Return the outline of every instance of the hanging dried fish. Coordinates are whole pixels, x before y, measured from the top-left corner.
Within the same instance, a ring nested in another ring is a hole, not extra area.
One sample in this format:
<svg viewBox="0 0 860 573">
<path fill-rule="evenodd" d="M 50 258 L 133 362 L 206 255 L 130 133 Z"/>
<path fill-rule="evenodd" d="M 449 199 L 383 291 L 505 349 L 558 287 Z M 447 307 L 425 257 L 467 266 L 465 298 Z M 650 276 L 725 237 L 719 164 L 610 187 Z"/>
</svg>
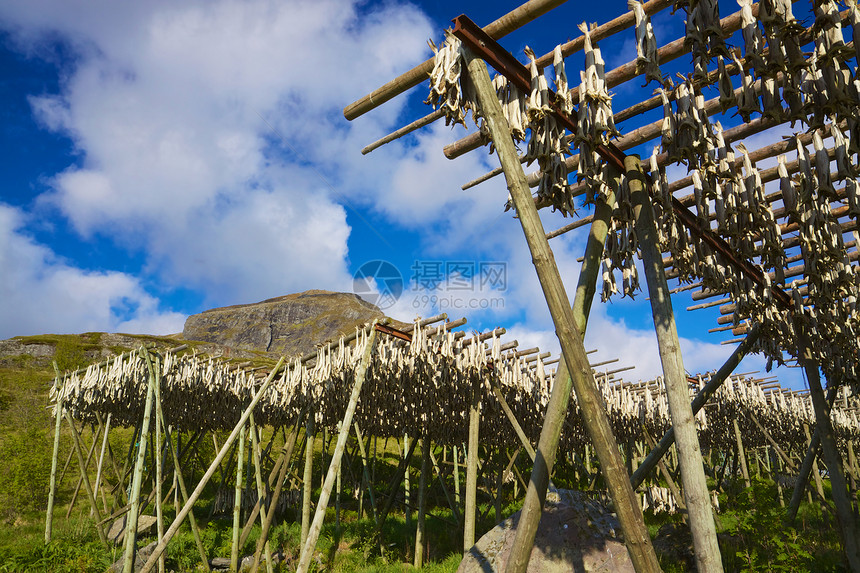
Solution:
<svg viewBox="0 0 860 573">
<path fill-rule="evenodd" d="M 560 111 L 566 115 L 570 115 L 573 111 L 573 106 L 572 99 L 565 70 L 561 46 L 557 45 L 554 50 L 553 55 L 553 67 L 555 76 L 556 96 L 556 102 Z"/>
<path fill-rule="evenodd" d="M 642 3 L 636 0 L 628 0 L 628 7 L 634 12 L 637 56 L 636 69 L 636 75 L 645 74 L 645 83 L 643 87 L 652 81 L 656 81 L 662 85 L 663 79 L 659 66 L 658 46 L 650 19 L 645 13 Z"/>
<path fill-rule="evenodd" d="M 830 132 L 833 139 L 833 146 L 837 170 L 837 179 L 842 180 L 852 177 L 856 174 L 854 166 L 850 160 L 848 153 L 848 145 L 844 133 L 835 120 L 835 118 L 831 118 L 830 128 Z"/>
<path fill-rule="evenodd" d="M 741 8 L 741 24 L 745 47 L 745 61 L 751 64 L 757 75 L 762 76 L 766 71 L 767 65 L 763 58 L 764 42 L 757 20 L 752 13 L 752 0 L 737 0 L 738 4 Z"/>
<path fill-rule="evenodd" d="M 461 41 L 446 30 L 446 39 L 444 45 L 439 49 L 431 39 L 427 41 L 434 53 L 434 66 L 430 74 L 430 94 L 424 103 L 430 105 L 435 109 L 442 108 L 446 118 L 446 125 L 457 124 L 465 124 L 465 111 L 470 108 L 474 111 L 478 108 L 470 103 L 475 98 L 467 99 L 461 91 L 461 84 L 460 80 L 462 69 Z"/>
<path fill-rule="evenodd" d="M 737 98 L 737 112 L 745 122 L 749 122 L 752 114 L 760 112 L 757 94 L 754 88 L 754 83 L 752 78 L 749 74 L 745 72 L 739 57 L 739 51 L 736 50 L 732 52 L 733 59 L 740 72 L 742 84 L 742 90 L 740 94 Z"/>
<path fill-rule="evenodd" d="M 786 165 L 786 155 L 778 155 L 778 173 L 780 180 L 780 188 L 786 213 L 790 221 L 798 222 L 800 214 L 798 210 L 798 203 L 794 185 L 788 173 Z"/>
<path fill-rule="evenodd" d="M 661 135 L 662 137 L 661 144 L 663 152 L 667 153 L 671 162 L 677 162 L 679 159 L 675 137 L 677 132 L 676 119 L 668 97 L 667 91 L 662 87 L 655 90 L 655 94 L 659 93 L 661 97 L 663 110 L 663 118 L 661 126 Z"/>
<path fill-rule="evenodd" d="M 816 37 L 816 42 L 821 44 L 824 48 L 824 52 L 818 57 L 826 59 L 845 57 L 845 45 L 842 32 L 841 19 L 838 8 L 833 0 L 817 0 L 814 4 L 816 18 L 812 28 L 813 33 Z"/>
<path fill-rule="evenodd" d="M 580 110 L 585 102 L 590 111 L 590 140 L 595 143 L 608 143 L 608 135 L 617 136 L 618 132 L 615 125 L 611 105 L 611 96 L 607 90 L 605 79 L 605 65 L 598 45 L 591 40 L 588 24 L 583 22 L 579 27 L 584 37 L 585 69 L 581 72 L 580 103 Z"/>
<path fill-rule="evenodd" d="M 818 129 L 813 132 L 813 144 L 815 152 L 815 161 L 817 182 L 818 191 L 828 198 L 837 200 L 838 196 L 831 180 L 830 161 L 827 151 L 824 146 L 822 138 Z"/>
<path fill-rule="evenodd" d="M 732 83 L 731 78 L 726 69 L 725 60 L 721 54 L 718 58 L 718 78 L 719 100 L 721 111 L 724 113 L 731 108 L 737 106 L 737 101 Z"/>
<path fill-rule="evenodd" d="M 783 121 L 784 111 L 780 99 L 778 86 L 775 78 L 769 75 L 762 78 L 762 117 L 769 118 L 781 123 Z"/>
</svg>

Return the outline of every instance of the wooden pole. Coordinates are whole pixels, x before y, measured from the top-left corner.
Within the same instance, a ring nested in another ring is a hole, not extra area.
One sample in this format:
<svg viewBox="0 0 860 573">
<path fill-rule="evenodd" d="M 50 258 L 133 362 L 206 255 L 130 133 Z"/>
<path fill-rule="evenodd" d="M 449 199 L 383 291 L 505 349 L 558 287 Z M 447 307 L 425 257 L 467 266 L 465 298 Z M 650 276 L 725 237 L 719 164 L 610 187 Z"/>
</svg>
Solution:
<svg viewBox="0 0 860 573">
<path fill-rule="evenodd" d="M 373 488 L 369 474 L 366 452 L 363 441 L 363 437 L 357 422 L 354 422 L 354 429 L 357 440 L 362 463 L 363 479 L 367 486 L 372 515 L 375 525 L 378 525 L 378 516 Z"/>
<path fill-rule="evenodd" d="M 831 492 L 836 509 L 837 520 L 840 527 L 845 555 L 851 571 L 855 573 L 860 572 L 860 542 L 850 500 L 847 495 L 847 486 L 842 467 L 842 460 L 838 451 L 829 415 L 829 408 L 821 385 L 818 366 L 811 358 L 811 345 L 803 326 L 798 323 L 796 329 L 800 334 L 798 358 L 802 365 L 806 374 L 820 438 L 823 458 L 829 472 L 831 483 Z"/>
<path fill-rule="evenodd" d="M 461 504 L 459 466 L 459 454 L 457 446 L 455 444 L 452 448 L 452 454 L 454 466 L 453 474 L 454 482 L 454 501 L 459 511 Z"/>
<path fill-rule="evenodd" d="M 481 401 L 477 381 L 473 381 L 473 385 L 469 413 L 469 426 L 466 477 L 465 506 L 464 513 L 464 528 L 463 549 L 464 553 L 468 552 L 475 542 L 476 515 L 477 503 L 476 505 L 479 437 L 481 410 Z"/>
<path fill-rule="evenodd" d="M 268 512 L 266 514 L 265 518 L 257 544 L 252 571 L 256 571 L 259 566 L 261 555 L 265 543 L 268 539 L 268 535 L 277 505 L 284 483 L 286 474 L 291 464 L 289 464 L 298 434 L 298 428 L 301 423 L 301 418 L 305 415 L 311 416 L 312 412 L 308 411 L 300 416 L 295 429 L 291 435 L 290 442 L 286 448 L 285 455 L 279 471 L 275 488 Z"/>
<path fill-rule="evenodd" d="M 108 444 L 109 433 L 112 414 L 109 413 L 104 424 L 103 442 L 100 451 L 97 467 L 97 471 L 94 489 L 95 492 L 99 492 L 100 489 L 103 465 Z M 108 510 L 104 495 L 102 492 L 103 500 L 105 504 L 105 510 Z M 97 414 L 100 426 L 102 425 L 100 415 Z"/>
<path fill-rule="evenodd" d="M 694 415 L 700 411 L 717 390 L 731 374 L 743 358 L 750 350 L 759 338 L 760 332 L 760 327 L 756 323 L 744 339 L 738 346 L 732 354 L 696 396 L 692 402 L 691 407 Z M 649 453 L 631 477 L 631 483 L 634 488 L 638 488 L 674 443 L 675 439 L 674 428 L 670 427 L 661 439 L 657 446 Z"/>
<path fill-rule="evenodd" d="M 631 155 L 624 160 L 633 205 L 635 225 L 639 238 L 666 388 L 666 395 L 678 450 L 683 488 L 692 534 L 697 568 L 700 573 L 712 572 L 719 573 L 723 571 L 710 497 L 708 492 L 702 457 L 691 406 L 689 388 L 683 363 L 670 295 L 657 238 L 657 232 L 643 171 L 638 157 Z"/>
<path fill-rule="evenodd" d="M 283 356 L 274 367 L 265 381 L 258 390 L 256 395 L 246 408 L 230 435 L 222 446 L 215 459 L 202 477 L 195 489 L 167 531 L 164 537 L 158 544 L 143 567 L 140 573 L 150 573 L 159 557 L 178 530 L 182 522 L 189 512 L 212 476 L 217 470 L 220 464 L 240 432 L 241 426 L 245 424 L 260 398 L 271 384 L 284 362 Z"/>
<path fill-rule="evenodd" d="M 244 449 L 246 438 L 246 428 L 244 424 L 240 431 L 238 442 L 238 455 L 234 494 L 233 521 L 231 551 L 231 569 L 235 571 L 239 571 L 239 540 L 241 524 L 241 505 L 242 491 L 244 488 L 244 470 L 245 454 Z"/>
<path fill-rule="evenodd" d="M 258 501 L 261 507 L 265 508 L 267 495 L 266 484 L 263 483 L 261 470 L 260 449 L 258 434 L 259 428 L 256 424 L 252 413 L 250 418 L 252 458 L 254 466 L 255 478 L 258 496 Z M 266 539 L 264 547 L 267 569 L 267 573 L 273 573 L 273 566 L 270 549 L 269 541 Z M 264 518 L 261 513 L 261 529 L 263 524 Z"/>
<path fill-rule="evenodd" d="M 493 392 L 503 410 L 516 433 L 522 445 L 533 462 L 535 458 L 535 451 L 518 421 L 515 415 L 508 404 L 499 385 L 497 377 L 493 376 L 491 379 L 491 384 Z"/>
<path fill-rule="evenodd" d="M 803 494 L 806 489 L 810 473 L 812 472 L 813 464 L 817 456 L 820 445 L 820 438 L 819 429 L 817 426 L 813 432 L 807 448 L 807 451 L 802 462 L 786 515 L 785 521 L 789 526 L 794 522 Z M 837 387 L 828 388 L 826 400 L 828 407 L 828 416 L 829 414 L 829 409 L 835 399 Z"/>
<path fill-rule="evenodd" d="M 149 430 L 154 394 L 155 377 L 146 348 L 141 347 L 140 352 L 147 362 L 149 376 L 143 417 L 139 436 L 137 458 L 135 464 L 129 505 L 130 509 L 126 520 L 124 546 L 123 573 L 133 573 L 136 554 L 137 529 L 140 505 L 140 496 Z"/>
<path fill-rule="evenodd" d="M 479 103 L 504 170 L 507 182 L 561 345 L 564 358 L 558 369 L 565 365 L 571 374 L 557 377 L 551 396 L 521 517 L 507 567 L 506 573 L 523 573 L 527 566 L 545 496 L 549 473 L 555 458 L 561 428 L 566 412 L 570 386 L 563 381 L 571 379 L 586 426 L 598 453 L 633 564 L 639 573 L 660 570 L 644 521 L 638 499 L 623 468 L 619 450 L 605 413 L 602 409 L 602 403 L 570 304 L 516 152 L 510 132 L 483 61 L 467 53 L 468 72 L 477 93 Z"/>
<path fill-rule="evenodd" d="M 52 455 L 52 461 L 48 501 L 46 517 L 45 544 L 50 543 L 52 534 L 53 511 L 56 491 L 60 436 L 63 404 L 62 403 L 62 381 L 57 362 L 53 360 L 53 365 L 55 373 L 54 387 L 57 394 L 54 440 Z"/>
<path fill-rule="evenodd" d="M 96 517 L 96 525 L 97 531 L 102 542 L 107 544 L 107 538 L 104 532 L 101 521 L 102 521 L 100 513 L 98 509 L 96 499 L 87 475 L 84 461 L 83 452 L 80 443 L 73 421 L 69 412 L 65 410 L 64 415 L 72 431 L 74 447 L 74 450 L 77 455 L 83 478 L 83 482 L 89 498 L 92 507 Z"/>
<path fill-rule="evenodd" d="M 740 464 L 743 479 L 746 488 L 751 488 L 751 483 L 747 464 L 746 453 L 743 445 L 742 436 L 736 419 L 732 419 L 734 433 Z"/>
<path fill-rule="evenodd" d="M 431 58 L 394 79 L 360 99 L 347 106 L 344 110 L 344 117 L 348 120 L 353 120 L 384 103 L 399 94 L 404 92 L 426 80 L 435 62 Z M 501 17 L 482 29 L 495 39 L 499 39 L 565 2 L 567 0 L 530 0 L 517 8 Z"/>
<path fill-rule="evenodd" d="M 303 547 L 307 539 L 310 526 L 311 515 L 312 495 L 312 479 L 315 426 L 314 414 L 311 411 L 306 422 L 305 459 L 303 478 L 302 516 L 301 525 L 301 544 Z"/>
<path fill-rule="evenodd" d="M 425 431 L 421 438 L 422 456 L 421 472 L 419 477 L 418 494 L 418 509 L 414 556 L 414 567 L 419 569 L 423 567 L 426 541 L 426 519 L 427 489 L 428 475 L 431 471 L 430 466 L 430 441 Z"/>
<path fill-rule="evenodd" d="M 404 479 L 404 515 L 406 528 L 411 530 L 411 519 L 412 515 L 411 506 L 411 494 L 410 471 L 408 464 L 405 468 Z M 408 433 L 404 433 L 403 442 L 403 449 L 404 455 L 409 449 L 409 438 Z"/>
<path fill-rule="evenodd" d="M 160 396 L 156 396 L 157 400 L 156 405 L 158 417 L 166 435 L 166 439 L 172 456 L 175 470 L 175 475 L 184 504 L 188 498 L 188 494 L 184 478 L 182 474 L 179 456 L 172 442 L 170 429 L 166 423 L 161 409 Z M 188 514 L 190 524 L 197 548 L 201 558 L 201 562 L 202 566 L 206 572 L 210 571 L 207 554 L 203 545 L 196 519 L 192 510 Z M 179 510 L 177 507 L 177 514 Z"/>
<path fill-rule="evenodd" d="M 85 467 L 88 470 L 96 448 L 98 438 L 101 432 L 102 427 L 100 423 L 97 427 L 91 427 L 92 433 L 92 442 L 90 445 L 85 461 Z M 80 489 L 83 484 L 83 477 L 79 475 L 77 483 L 67 510 L 66 518 L 69 518 L 74 505 L 77 499 Z M 83 424 L 82 427 L 82 431 L 80 435 L 83 436 Z"/>
<path fill-rule="evenodd" d="M 445 480 L 438 463 L 431 448 L 429 453 L 431 462 L 435 471 L 444 494 L 454 517 L 458 525 L 462 523 L 458 506 L 452 499 L 445 483 Z M 443 445 L 443 456 L 445 450 Z"/>
<path fill-rule="evenodd" d="M 152 451 L 156 466 L 154 491 L 155 495 L 156 513 L 156 524 L 158 540 L 162 539 L 164 532 L 162 501 L 162 442 L 161 425 L 157 417 L 158 412 L 156 408 L 155 435 L 155 446 Z M 147 353 L 147 366 L 153 379 L 152 389 L 153 393 L 153 399 L 160 401 L 160 393 L 161 373 L 160 362 L 157 358 L 154 366 L 151 362 Z M 159 557 L 158 564 L 158 569 L 159 573 L 165 573 L 165 555 L 163 554 Z"/>
<path fill-rule="evenodd" d="M 313 521 L 306 540 L 303 546 L 296 573 L 306 573 L 309 569 L 314 550 L 322 527 L 328 502 L 341 461 L 347 440 L 349 436 L 353 418 L 360 396 L 361 389 L 365 380 L 377 336 L 376 321 L 373 321 L 363 354 L 355 373 L 355 381 L 349 401 L 341 423 L 337 441 L 319 499 Z"/>
</svg>

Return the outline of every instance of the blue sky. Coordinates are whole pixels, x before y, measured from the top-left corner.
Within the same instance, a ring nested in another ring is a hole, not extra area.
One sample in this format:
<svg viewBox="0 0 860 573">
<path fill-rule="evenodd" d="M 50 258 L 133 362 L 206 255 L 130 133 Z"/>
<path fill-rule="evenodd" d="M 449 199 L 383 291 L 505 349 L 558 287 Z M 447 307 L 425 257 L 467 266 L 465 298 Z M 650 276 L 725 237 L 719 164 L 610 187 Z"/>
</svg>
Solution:
<svg viewBox="0 0 860 573">
<path fill-rule="evenodd" d="M 342 107 L 430 56 L 427 39 L 439 41 L 449 20 L 463 11 L 483 26 L 520 2 L 392 2 L 225 0 L 121 3 L 108 1 L 13 0 L 0 5 L 0 169 L 0 338 L 51 332 L 117 331 L 165 334 L 181 331 L 186 316 L 212 307 L 251 302 L 313 288 L 351 292 L 354 273 L 368 260 L 388 260 L 404 275 L 404 292 L 389 313 L 405 320 L 446 310 L 452 318 L 466 315 L 475 330 L 501 325 L 523 345 L 558 348 L 518 222 L 502 210 L 507 194 L 500 177 L 466 192 L 460 186 L 497 165 L 483 150 L 449 162 L 440 149 L 466 133 L 437 124 L 362 157 L 360 148 L 428 111 L 423 86 L 350 123 L 342 117 Z M 644 296 L 595 305 L 586 345 L 636 368 L 627 378 L 647 378 L 660 374 L 648 305 Z M 540 54 L 579 34 L 576 25 L 583 20 L 605 22 L 627 10 L 625 1 L 603 3 L 569 2 L 501 42 L 519 58 L 526 43 Z M 674 300 L 688 371 L 717 368 L 732 349 L 706 330 L 715 326 L 716 311 L 685 312 L 691 300 L 685 295 Z M 493 289 L 445 289 L 445 280 L 463 287 L 463 277 L 444 275 L 441 288 L 430 291 L 416 284 L 433 268 L 473 269 L 505 263 L 505 280 Z M 575 284 L 585 229 L 551 241 L 568 288 Z M 609 69 L 635 58 L 632 29 L 601 45 Z M 683 34 L 683 17 L 665 11 L 653 19 L 659 42 L 665 43 Z M 614 109 L 619 110 L 653 91 L 634 82 L 615 91 Z M 541 213 L 548 231 L 567 223 L 558 214 Z M 568 57 L 568 77 L 576 77 L 583 55 Z M 740 369 L 763 370 L 763 362 L 754 357 Z M 800 385 L 794 371 L 780 371 L 781 379 Z M 721 2 L 724 16 L 738 9 L 734 2 Z"/>
</svg>

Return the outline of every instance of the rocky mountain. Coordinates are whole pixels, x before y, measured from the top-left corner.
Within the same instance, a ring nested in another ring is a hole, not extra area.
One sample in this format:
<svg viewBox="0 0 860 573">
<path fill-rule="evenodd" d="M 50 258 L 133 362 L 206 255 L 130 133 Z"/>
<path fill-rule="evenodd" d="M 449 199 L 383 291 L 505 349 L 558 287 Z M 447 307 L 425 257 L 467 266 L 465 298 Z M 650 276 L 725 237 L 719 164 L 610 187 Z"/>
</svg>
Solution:
<svg viewBox="0 0 860 573">
<path fill-rule="evenodd" d="M 210 342 L 240 350 L 260 351 L 275 355 L 294 356 L 312 351 L 317 344 L 354 330 L 356 326 L 384 316 L 380 309 L 351 293 L 343 293 L 320 290 L 312 290 L 265 300 L 258 303 L 237 305 L 208 310 L 187 318 L 181 338 L 186 340 Z"/>
<path fill-rule="evenodd" d="M 353 331 L 355 327 L 384 316 L 380 309 L 353 294 L 318 290 L 311 290 L 252 303 L 212 309 L 191 316 L 187 319 L 182 333 L 167 336 L 131 335 L 107 333 L 55 334 L 16 337 L 0 341 L 0 367 L 21 361 L 21 357 L 47 367 L 56 358 L 62 370 L 73 369 L 100 359 L 147 344 L 162 348 L 177 346 L 186 342 L 200 352 L 227 358 L 242 359 L 289 357 L 313 351 L 318 344 Z M 411 324 L 394 321 L 392 326 L 411 331 Z"/>
</svg>

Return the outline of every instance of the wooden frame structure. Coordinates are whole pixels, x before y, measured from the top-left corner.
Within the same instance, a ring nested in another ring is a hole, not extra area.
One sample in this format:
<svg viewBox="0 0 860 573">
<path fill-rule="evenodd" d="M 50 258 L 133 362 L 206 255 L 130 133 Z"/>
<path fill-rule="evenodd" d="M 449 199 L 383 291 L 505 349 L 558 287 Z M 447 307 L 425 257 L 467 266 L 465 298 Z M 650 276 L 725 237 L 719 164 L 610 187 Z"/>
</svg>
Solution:
<svg viewBox="0 0 860 573">
<path fill-rule="evenodd" d="M 659 570 L 636 501 L 586 362 L 582 338 L 602 258 L 604 299 L 616 291 L 615 273 L 624 269 L 624 295 L 634 293 L 639 283 L 633 255 L 643 258 L 678 451 L 698 570 L 721 571 L 722 567 L 671 305 L 667 278 L 702 287 L 696 299 L 724 297 L 698 308 L 719 304 L 734 335 L 755 332 L 742 351 L 758 350 L 777 362 L 793 355 L 806 371 L 848 565 L 860 572 L 857 528 L 819 374 L 822 369 L 830 387 L 857 386 L 860 281 L 856 263 L 860 251 L 858 186 L 860 142 L 860 11 L 854 1 L 841 14 L 833 0 L 813 1 L 814 24 L 807 29 L 792 15 L 792 0 L 739 1 L 741 10 L 721 20 L 718 3 L 657 0 L 629 3 L 631 12 L 599 26 L 580 25 L 583 35 L 540 58 L 530 53 L 531 71 L 496 43 L 498 21 L 529 22 L 523 14 L 542 13 L 560 3 L 532 0 L 483 30 L 461 15 L 434 60 L 391 82 L 343 110 L 350 120 L 417 84 L 416 70 L 430 72 L 433 113 L 364 148 L 365 153 L 443 117 L 458 124 L 470 110 L 482 130 L 444 148 L 452 159 L 491 141 L 502 167 L 466 185 L 465 189 L 503 172 L 561 343 L 563 357 L 536 453 L 535 464 L 507 573 L 525 571 L 557 447 L 572 383 L 613 500 L 637 571 Z M 576 299 L 571 310 L 547 239 L 591 223 Z M 606 72 L 596 42 L 634 26 L 638 59 Z M 659 93 L 619 112 L 612 112 L 608 89 L 640 76 L 660 84 Z M 551 233 L 544 232 L 537 210 L 546 206 L 572 213 L 574 198 L 584 193 L 595 205 L 594 214 Z M 686 35 L 659 48 L 647 17 L 669 7 L 686 13 Z M 750 152 L 738 140 L 790 122 L 803 124 L 809 132 Z M 692 54 L 693 70 L 676 87 L 662 76 L 658 66 L 687 53 Z M 563 59 L 580 50 L 586 53 L 580 88 L 568 88 Z M 645 166 L 623 152 L 658 137 L 662 143 Z M 754 162 L 795 150 L 798 159 L 790 164 L 782 154 L 777 168 L 759 171 Z M 745 122 L 725 131 L 710 118 L 732 110 Z M 664 166 L 684 162 L 692 174 L 669 183 Z M 633 120 L 662 105 L 664 119 L 638 127 Z M 542 70 L 553 64 L 556 92 L 550 91 Z M 701 88 L 717 84 L 719 97 L 706 102 Z M 527 177 L 520 164 L 538 159 L 540 169 Z M 734 36 L 745 51 L 729 51 L 726 41 Z M 779 190 L 765 195 L 765 182 L 779 180 Z M 517 154 L 516 141 L 529 141 L 525 155 Z M 491 81 L 484 62 L 491 64 L 500 75 Z M 576 169 L 580 183 L 571 185 L 567 173 Z M 846 41 L 842 23 L 851 25 L 853 37 Z M 692 185 L 692 194 L 676 196 Z M 854 242 L 843 237 L 854 231 Z"/>
<path fill-rule="evenodd" d="M 257 548 L 254 568 L 273 565 L 268 540 L 276 510 L 283 507 L 293 466 L 314 449 L 312 440 L 302 449 L 297 429 L 304 425 L 310 401 L 321 405 L 318 427 L 337 432 L 352 401 L 339 398 L 352 383 L 350 377 L 335 385 L 325 383 L 293 389 L 290 398 L 297 403 L 288 418 L 268 418 L 284 396 L 290 376 L 274 368 L 267 378 L 261 371 L 245 371 L 228 362 L 211 362 L 189 354 L 184 362 L 178 356 L 183 347 L 163 351 L 146 350 L 126 354 L 59 379 L 54 399 L 66 419 L 99 422 L 106 437 L 114 417 L 137 430 L 133 443 L 147 444 L 144 464 L 138 463 L 140 448 L 130 448 L 122 470 L 103 437 L 99 456 L 94 457 L 100 434 L 95 425 L 88 455 L 82 434 L 73 452 L 80 451 L 79 465 L 88 470 L 96 461 L 95 482 L 88 491 L 90 505 L 107 518 L 96 517 L 97 528 L 137 507 L 170 498 L 171 492 L 159 491 L 159 485 L 172 475 L 177 515 L 188 517 L 202 563 L 209 561 L 199 533 L 199 522 L 188 504 L 220 470 L 223 491 L 235 493 L 221 505 L 233 514 L 232 565 L 238 564 L 239 551 L 258 517 L 263 529 Z M 415 559 L 422 555 L 427 537 L 419 533 L 422 517 L 427 516 L 427 492 L 434 471 L 437 484 L 458 520 L 473 514 L 463 531 L 474 539 L 475 499 L 481 478 L 494 463 L 501 482 L 487 487 L 498 505 L 499 493 L 516 471 L 516 454 L 505 460 L 505 445 L 518 441 L 533 460 L 542 422 L 540 413 L 546 409 L 556 377 L 537 348 L 518 350 L 516 341 L 501 343 L 501 329 L 468 340 L 462 349 L 479 348 L 486 361 L 482 373 L 490 378 L 476 387 L 470 378 L 459 393 L 445 389 L 446 403 L 427 408 L 458 412 L 448 418 L 439 416 L 432 424 L 421 450 Z M 732 451 L 736 441 L 724 439 L 732 420 L 741 420 L 744 448 L 751 456 L 771 450 L 783 452 L 788 466 L 800 466 L 804 451 L 797 448 L 804 426 L 815 421 L 809 396 L 782 392 L 778 385 L 760 380 L 732 377 L 727 383 L 717 373 L 690 379 L 690 389 L 702 395 L 717 393 L 717 410 L 710 406 L 696 416 L 704 448 Z M 629 368 L 604 369 L 617 360 L 593 362 L 602 400 L 607 405 L 612 431 L 622 443 L 635 446 L 625 451 L 625 466 L 634 466 L 643 458 L 648 435 L 664 436 L 661 444 L 670 444 L 671 426 L 665 394 L 657 381 L 631 383 L 614 377 Z M 360 457 L 362 473 L 346 467 L 354 491 L 366 491 L 379 526 L 392 507 L 393 496 L 388 495 L 385 509 L 377 507 L 368 467 L 375 463 L 371 450 L 365 448 L 360 424 L 381 437 L 399 437 L 407 426 L 414 430 L 414 417 L 404 417 L 399 424 L 380 424 L 376 418 L 391 418 L 393 410 L 378 397 L 395 393 L 380 381 L 386 376 L 379 360 L 392 360 L 392 344 L 404 351 L 414 343 L 388 339 L 376 351 L 389 359 L 378 357 L 356 408 L 351 460 Z M 177 432 L 202 425 L 191 411 L 179 409 L 193 395 L 198 403 L 206 403 L 205 392 L 224 393 L 212 401 L 234 415 L 218 427 L 232 434 L 223 444 L 217 444 L 215 458 L 202 478 L 186 487 L 187 471 L 175 471 L 186 466 L 205 436 L 199 429 L 182 445 L 175 438 Z M 433 447 L 451 448 L 465 442 L 473 452 L 478 451 L 475 432 L 464 430 L 475 395 L 482 406 L 481 416 L 471 418 L 477 422 L 507 418 L 511 426 L 495 423 L 493 434 L 483 437 L 484 446 L 499 450 L 481 461 L 476 452 L 467 463 L 464 508 L 459 495 L 452 499 L 446 481 L 453 478 L 453 490 L 459 492 L 460 478 L 440 470 Z M 567 412 L 560 443 L 565 463 L 575 465 L 577 474 L 591 475 L 589 457 L 575 454 L 589 448 L 581 410 L 577 404 Z M 838 439 L 850 444 L 860 437 L 855 400 L 842 393 L 833 410 Z M 671 510 L 683 506 L 680 495 L 648 484 L 639 488 L 648 472 L 647 457 L 636 474 L 644 476 L 633 483 L 644 505 Z M 467 340 L 465 333 L 448 331 L 446 326 L 462 325 L 465 321 L 450 321 L 439 327 L 423 324 L 428 336 L 413 336 L 419 345 L 434 340 L 429 355 L 437 355 L 442 346 Z M 236 490 L 235 485 L 243 476 L 242 433 L 249 436 L 254 485 Z M 399 382 L 398 387 L 414 387 L 417 395 L 404 397 L 415 402 L 442 387 L 422 373 L 423 385 Z M 206 374 L 220 368 L 236 377 L 226 383 L 205 385 Z M 158 527 L 158 545 L 166 547 L 179 521 L 169 528 Z M 145 438 L 146 396 L 150 397 L 150 436 L 155 435 L 154 443 Z M 243 393 L 245 408 L 230 407 L 227 395 Z M 382 493 L 377 489 L 376 498 L 400 487 L 402 470 Z M 134 535 L 127 536 L 125 557 L 134 559 Z M 337 447 L 325 472 L 337 476 Z M 318 516 L 312 528 L 309 520 L 306 540 L 319 532 Z M 303 506 L 310 507 L 310 493 L 293 497 Z M 323 489 L 338 500 L 340 486 L 332 494 L 330 477 Z M 188 366 L 185 379 L 177 377 L 178 365 Z M 417 438 L 403 455 L 408 460 L 417 446 Z M 337 341 L 325 348 L 339 350 L 349 343 Z M 88 484 L 91 471 L 83 471 L 79 482 Z M 257 419 L 278 425 L 264 431 Z M 281 441 L 279 428 L 294 428 Z M 303 481 L 302 490 L 315 478 L 310 474 Z M 113 467 L 112 486 L 104 474 Z M 104 503 L 99 509 L 92 501 L 100 496 Z M 107 504 L 106 494 L 114 496 L 113 508 Z M 703 399 L 693 401 L 694 410 L 702 407 Z M 306 362 L 309 366 L 319 358 L 316 353 Z M 852 480 L 856 475 L 856 462 L 852 461 Z M 482 339 L 490 346 L 473 346 Z M 110 396 L 123 402 L 105 402 Z M 673 472 L 671 464 L 660 471 Z M 265 383 L 275 373 L 267 391 Z M 50 510 L 46 534 L 50 535 Z M 162 401 L 169 394 L 173 404 Z M 348 438 L 340 431 L 338 441 Z M 244 384 L 235 383 L 245 374 Z M 128 488 L 131 504 L 124 496 Z M 424 372 L 438 373 L 438 367 Z M 134 530 L 128 517 L 128 531 Z M 424 462 L 430 459 L 433 471 Z M 260 395 L 256 407 L 249 408 Z"/>
</svg>

